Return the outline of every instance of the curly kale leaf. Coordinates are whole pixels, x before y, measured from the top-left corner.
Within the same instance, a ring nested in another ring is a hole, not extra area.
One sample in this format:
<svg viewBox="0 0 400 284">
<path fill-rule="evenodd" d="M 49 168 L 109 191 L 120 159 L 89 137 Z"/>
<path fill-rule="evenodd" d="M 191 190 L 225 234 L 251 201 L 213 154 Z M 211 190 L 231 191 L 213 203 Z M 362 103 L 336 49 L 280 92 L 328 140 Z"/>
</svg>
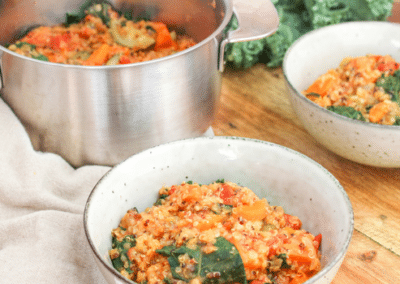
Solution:
<svg viewBox="0 0 400 284">
<path fill-rule="evenodd" d="M 285 254 L 280 254 L 276 257 L 282 260 L 281 267 L 281 268 L 286 269 L 290 269 L 291 267 L 287 262 L 287 255 Z"/>
<path fill-rule="evenodd" d="M 266 43 L 266 54 L 268 58 L 267 67 L 277 67 L 281 65 L 283 61 L 284 56 L 287 50 L 295 40 L 305 33 L 311 30 L 311 27 L 308 21 L 306 11 L 303 6 L 297 6 L 296 12 L 291 10 L 287 10 L 289 6 L 285 6 L 286 8 L 279 6 L 277 8 L 278 14 L 280 18 L 280 24 L 278 29 L 275 34 L 270 36 L 265 39 Z"/>
<path fill-rule="evenodd" d="M 281 8 L 285 10 L 292 10 L 299 9 L 299 7 L 303 5 L 303 0 L 273 0 L 271 1 L 278 9 Z"/>
<path fill-rule="evenodd" d="M 284 56 L 287 50 L 296 39 L 302 35 L 314 29 L 338 23 L 353 21 L 384 21 L 390 16 L 393 5 L 393 0 L 271 0 L 278 12 L 280 20 L 280 24 L 276 33 L 270 36 L 251 44 L 247 42 L 239 43 L 235 43 L 228 45 L 225 56 L 228 62 L 232 62 L 235 67 L 247 68 L 258 62 L 266 62 L 268 67 L 276 67 L 281 66 Z M 237 28 L 237 21 L 233 17 L 227 29 L 232 29 Z"/>
<path fill-rule="evenodd" d="M 338 0 L 304 0 L 304 3 L 307 9 L 314 29 L 334 24 L 352 21 L 380 21 L 385 20 L 390 15 L 393 4 L 393 0 Z"/>
<path fill-rule="evenodd" d="M 242 68 L 246 69 L 252 66 L 259 61 L 259 57 L 262 53 L 265 47 L 265 39 L 261 39 L 259 40 L 231 43 L 227 45 L 225 53 L 225 57 L 227 62 L 233 64 L 237 68 Z M 233 16 L 229 24 L 225 30 L 234 30 L 238 28 L 238 24 L 237 17 Z"/>
<path fill-rule="evenodd" d="M 44 55 L 39 53 L 36 49 L 36 45 L 30 44 L 26 42 L 19 42 L 15 44 L 17 48 L 20 48 L 24 46 L 28 46 L 30 50 L 31 57 L 34 59 L 40 60 L 43 61 L 49 61 L 49 59 Z M 35 53 L 32 52 L 35 51 Z"/>
<path fill-rule="evenodd" d="M 391 100 L 398 103 L 400 106 L 400 70 L 398 70 L 393 73 L 393 75 L 385 77 L 383 74 L 382 77 L 377 80 L 376 85 L 376 86 L 381 87 L 383 88 L 385 92 L 391 96 Z"/>
<path fill-rule="evenodd" d="M 217 251 L 208 254 L 202 253 L 200 246 L 196 249 L 191 249 L 184 246 L 179 247 L 172 246 L 168 246 L 156 251 L 158 253 L 168 257 L 168 261 L 170 265 L 172 274 L 174 278 L 187 282 L 196 277 L 199 276 L 203 279 L 202 283 L 209 284 L 236 283 L 247 283 L 243 262 L 237 250 L 234 245 L 222 237 L 218 237 L 215 244 Z M 196 262 L 196 266 L 191 279 L 187 279 L 188 276 L 180 272 L 183 270 L 178 257 L 185 255 Z"/>
<path fill-rule="evenodd" d="M 113 9 L 112 5 L 109 3 L 105 1 L 88 0 L 85 4 L 82 5 L 78 12 L 74 13 L 67 13 L 66 16 L 65 25 L 68 26 L 75 23 L 78 23 L 85 18 L 85 16 L 90 14 L 92 15 L 100 18 L 104 24 L 106 24 L 108 27 L 111 19 L 109 13 L 110 9 Z"/>
<path fill-rule="evenodd" d="M 365 121 L 365 119 L 361 112 L 354 109 L 354 108 L 347 106 L 331 106 L 327 107 L 328 110 L 336 113 L 347 117 L 353 119 L 359 120 L 361 121 Z"/>
<path fill-rule="evenodd" d="M 112 238 L 112 247 L 113 249 L 117 249 L 119 252 L 119 257 L 112 259 L 112 263 L 115 269 L 119 270 L 120 272 L 123 268 L 124 269 L 129 273 L 131 273 L 130 269 L 125 267 L 124 264 L 124 260 L 129 262 L 128 263 L 130 267 L 130 261 L 128 257 L 127 256 L 127 252 L 130 248 L 135 246 L 136 244 L 136 239 L 131 235 L 126 235 L 121 242 L 117 240 L 116 236 Z"/>
</svg>

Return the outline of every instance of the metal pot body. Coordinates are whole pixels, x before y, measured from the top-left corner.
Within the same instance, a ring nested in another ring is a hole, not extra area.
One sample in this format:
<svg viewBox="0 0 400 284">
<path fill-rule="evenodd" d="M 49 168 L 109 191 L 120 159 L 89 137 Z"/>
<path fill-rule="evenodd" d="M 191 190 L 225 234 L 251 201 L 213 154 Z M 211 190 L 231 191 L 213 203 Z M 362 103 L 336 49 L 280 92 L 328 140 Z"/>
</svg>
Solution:
<svg viewBox="0 0 400 284">
<path fill-rule="evenodd" d="M 132 5 L 140 12 L 146 11 L 146 7 L 150 7 L 155 19 L 184 29 L 186 33 L 195 38 L 199 43 L 192 48 L 168 57 L 141 63 L 113 66 L 90 67 L 58 64 L 39 61 L 21 56 L 2 47 L 1 71 L 2 79 L 2 98 L 11 108 L 24 125 L 36 150 L 57 153 L 75 167 L 88 164 L 115 165 L 135 153 L 153 146 L 175 140 L 198 136 L 202 135 L 211 125 L 216 109 L 221 86 L 221 43 L 227 44 L 226 36 L 223 31 L 233 13 L 233 6 L 231 1 L 208 3 L 202 0 L 178 1 L 147 0 L 145 1 L 121 1 L 114 3 L 117 8 Z M 23 28 L 34 25 L 47 25 L 64 21 L 60 18 L 68 11 L 79 8 L 83 1 L 77 0 L 54 1 L 57 7 L 66 7 L 61 14 L 51 14 L 57 9 L 45 4 L 49 1 L 24 1 L 29 10 L 25 22 L 11 22 L 1 32 L 3 41 L 15 39 Z M 185 9 L 171 9 L 167 2 L 178 5 L 179 1 Z M 3 13 L 0 18 L 10 17 L 12 13 Z M 14 7 L 8 7 L 9 11 L 19 11 Z M 197 6 L 197 12 L 190 12 L 193 8 Z M 207 8 L 206 13 L 200 12 Z"/>
<path fill-rule="evenodd" d="M 201 135 L 210 126 L 216 107 L 220 86 L 220 73 L 216 68 L 217 63 L 216 42 L 212 40 L 204 46 L 189 53 L 153 64 L 133 65 L 120 68 L 67 68 L 54 64 L 44 64 L 7 54 L 3 55 L 3 76 L 4 86 L 2 96 L 25 126 L 35 149 L 59 154 L 75 166 L 86 164 L 102 164 L 111 165 L 117 163 L 132 154 L 152 146 L 173 140 Z"/>
</svg>

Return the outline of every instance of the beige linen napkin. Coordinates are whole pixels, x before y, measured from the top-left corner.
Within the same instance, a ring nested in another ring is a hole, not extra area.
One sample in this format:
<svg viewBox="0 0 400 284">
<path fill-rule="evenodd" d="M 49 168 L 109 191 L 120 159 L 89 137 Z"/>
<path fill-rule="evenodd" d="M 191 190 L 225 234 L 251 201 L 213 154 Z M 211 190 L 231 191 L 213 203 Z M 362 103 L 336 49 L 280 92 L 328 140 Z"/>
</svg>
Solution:
<svg viewBox="0 0 400 284">
<path fill-rule="evenodd" d="M 59 156 L 51 153 L 45 153 L 34 151 L 28 136 L 21 123 L 7 105 L 0 98 L 0 283 L 14 284 L 61 283 L 65 284 L 70 283 L 97 283 L 101 284 L 106 283 L 95 264 L 93 256 L 86 241 L 83 226 L 83 212 L 86 200 L 91 190 L 96 183 L 110 168 L 101 166 L 86 166 L 75 169 Z"/>
</svg>

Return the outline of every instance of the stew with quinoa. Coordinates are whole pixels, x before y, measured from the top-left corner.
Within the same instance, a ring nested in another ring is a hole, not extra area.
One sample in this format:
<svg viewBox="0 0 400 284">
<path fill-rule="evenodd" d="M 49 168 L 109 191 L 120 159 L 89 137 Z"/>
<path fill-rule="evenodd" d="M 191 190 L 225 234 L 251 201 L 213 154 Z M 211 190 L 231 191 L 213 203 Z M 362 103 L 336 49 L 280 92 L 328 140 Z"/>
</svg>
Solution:
<svg viewBox="0 0 400 284">
<path fill-rule="evenodd" d="M 13 52 L 36 59 L 58 63 L 92 66 L 126 64 L 146 61 L 167 56 L 186 49 L 196 44 L 194 40 L 187 36 L 178 34 L 174 31 L 170 31 L 165 23 L 143 20 L 137 20 L 131 19 L 130 15 L 117 12 L 109 3 L 93 4 L 83 8 L 82 12 L 76 14 L 67 14 L 65 23 L 53 26 L 41 26 L 32 30 L 19 40 L 7 47 Z"/>
<path fill-rule="evenodd" d="M 391 56 L 371 55 L 352 58 L 351 57 L 343 59 L 338 68 L 329 70 L 328 72 L 322 75 L 310 86 L 303 93 L 306 97 L 321 106 L 329 110 L 348 117 L 359 120 L 378 124 L 391 125 L 400 125 L 400 64 L 394 60 Z"/>
<path fill-rule="evenodd" d="M 140 213 L 135 208 L 128 211 L 121 220 L 119 226 L 112 231 L 112 249 L 108 252 L 113 265 L 124 277 L 139 283 L 240 283 L 261 284 L 265 283 L 286 284 L 301 284 L 317 273 L 321 268 L 319 247 L 321 242 L 321 234 L 315 236 L 301 228 L 302 224 L 299 218 L 285 213 L 281 207 L 268 205 L 267 200 L 259 198 L 249 189 L 221 179 L 209 185 L 186 182 L 168 187 L 162 187 L 159 191 L 159 198 L 153 206 Z"/>
</svg>

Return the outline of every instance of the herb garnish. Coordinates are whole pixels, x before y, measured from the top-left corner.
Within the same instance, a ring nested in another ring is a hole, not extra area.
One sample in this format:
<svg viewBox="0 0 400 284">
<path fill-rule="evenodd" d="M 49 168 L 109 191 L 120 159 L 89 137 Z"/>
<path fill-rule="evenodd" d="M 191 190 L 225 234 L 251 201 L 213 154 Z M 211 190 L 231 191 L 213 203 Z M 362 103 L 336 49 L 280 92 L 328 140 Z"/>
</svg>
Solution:
<svg viewBox="0 0 400 284">
<path fill-rule="evenodd" d="M 361 112 L 359 111 L 358 111 L 352 107 L 348 106 L 328 106 L 327 108 L 328 110 L 347 117 L 353 119 L 359 120 L 361 121 L 365 121 L 365 119 Z"/>
<path fill-rule="evenodd" d="M 217 251 L 207 254 L 201 252 L 201 246 L 194 250 L 184 246 L 179 247 L 172 246 L 168 246 L 156 251 L 158 253 L 168 257 L 168 261 L 170 265 L 172 274 L 175 279 L 183 280 L 187 282 L 196 277 L 199 276 L 203 279 L 203 284 L 241 283 L 245 284 L 247 283 L 245 271 L 243 263 L 239 253 L 233 244 L 222 237 L 218 237 L 214 245 L 217 247 Z M 181 264 L 179 260 L 179 256 L 186 255 L 196 263 L 194 271 L 188 280 L 181 271 Z"/>
</svg>

